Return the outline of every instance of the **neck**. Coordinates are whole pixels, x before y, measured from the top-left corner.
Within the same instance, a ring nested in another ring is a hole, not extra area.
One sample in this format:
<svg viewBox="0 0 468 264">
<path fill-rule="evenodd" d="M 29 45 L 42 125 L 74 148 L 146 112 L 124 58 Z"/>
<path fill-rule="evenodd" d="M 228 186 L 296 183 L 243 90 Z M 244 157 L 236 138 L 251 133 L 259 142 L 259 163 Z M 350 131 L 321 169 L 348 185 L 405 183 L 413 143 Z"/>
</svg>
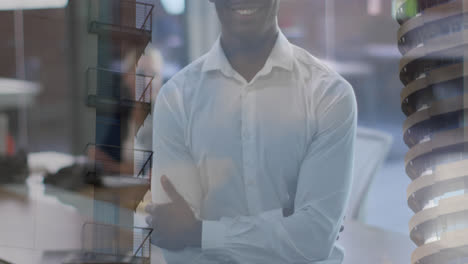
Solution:
<svg viewBox="0 0 468 264">
<path fill-rule="evenodd" d="M 227 58 L 231 65 L 246 81 L 250 82 L 259 71 L 263 68 L 276 42 L 279 32 L 278 26 L 276 26 L 264 34 L 254 38 L 242 38 L 230 36 L 229 34 L 221 34 L 221 44 Z"/>
</svg>

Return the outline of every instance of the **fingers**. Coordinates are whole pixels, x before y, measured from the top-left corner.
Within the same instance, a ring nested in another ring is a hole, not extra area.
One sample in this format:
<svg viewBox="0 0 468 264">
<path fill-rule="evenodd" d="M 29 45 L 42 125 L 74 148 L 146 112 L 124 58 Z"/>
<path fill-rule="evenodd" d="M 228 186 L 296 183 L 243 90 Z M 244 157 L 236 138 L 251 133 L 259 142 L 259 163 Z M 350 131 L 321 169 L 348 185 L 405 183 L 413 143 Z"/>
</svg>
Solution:
<svg viewBox="0 0 468 264">
<path fill-rule="evenodd" d="M 342 225 L 339 231 L 339 233 L 342 233 L 343 232 L 345 228 L 344 225 Z M 338 235 L 336 240 L 339 240 L 340 238 L 340 236 Z"/>
<path fill-rule="evenodd" d="M 150 203 L 152 204 L 148 204 L 145 208 L 145 212 L 149 214 L 153 214 L 153 213 L 159 205 L 157 204 L 156 204 Z"/>
<path fill-rule="evenodd" d="M 157 208 L 157 205 L 155 204 L 150 204 L 145 207 L 145 212 L 148 213 L 148 216 L 145 217 L 145 220 L 149 227 L 154 228 L 153 224 L 154 224 L 153 218 L 155 217 L 155 213 Z"/>
<path fill-rule="evenodd" d="M 164 190 L 168 196 L 173 202 L 177 202 L 184 201 L 183 197 L 178 193 L 173 185 L 170 181 L 166 176 L 167 175 L 163 175 L 162 177 L 161 175 L 161 184 Z"/>
<path fill-rule="evenodd" d="M 149 227 L 150 227 L 154 228 L 154 224 L 156 224 L 156 218 L 158 214 L 157 212 L 159 207 L 161 206 L 161 204 L 157 204 L 151 203 L 153 204 L 148 204 L 145 208 L 145 212 L 149 214 L 145 218 L 145 220 Z"/>
<path fill-rule="evenodd" d="M 153 228 L 153 217 L 150 215 L 146 217 L 145 220 L 148 226 L 149 227 Z"/>
</svg>

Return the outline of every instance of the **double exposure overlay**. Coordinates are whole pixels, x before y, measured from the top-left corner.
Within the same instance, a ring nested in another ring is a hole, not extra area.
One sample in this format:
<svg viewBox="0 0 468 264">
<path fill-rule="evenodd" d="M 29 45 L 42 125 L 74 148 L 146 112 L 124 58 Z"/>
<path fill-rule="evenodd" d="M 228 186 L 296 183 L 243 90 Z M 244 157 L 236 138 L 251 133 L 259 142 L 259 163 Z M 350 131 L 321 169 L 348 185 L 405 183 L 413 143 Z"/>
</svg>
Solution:
<svg viewBox="0 0 468 264">
<path fill-rule="evenodd" d="M 400 78 L 405 86 L 401 93 L 401 107 L 407 118 L 403 126 L 404 140 L 410 149 L 405 158 L 406 172 L 412 181 L 407 190 L 408 204 L 415 214 L 409 222 L 410 237 L 418 247 L 413 253 L 411 263 L 458 263 L 466 261 L 467 254 L 465 249 L 468 242 L 466 236 L 468 219 L 465 194 L 468 163 L 467 149 L 466 106 L 467 99 L 465 62 L 467 45 L 466 30 L 467 25 L 466 1 L 407 1 L 398 3 L 396 17 L 401 26 L 398 32 L 398 46 L 403 56 L 400 63 Z"/>
<path fill-rule="evenodd" d="M 468 262 L 468 202 L 465 195 L 468 172 L 467 90 L 468 0 L 0 0 L 0 264 L 209 264 L 213 263 L 292 264 L 460 264 Z"/>
</svg>

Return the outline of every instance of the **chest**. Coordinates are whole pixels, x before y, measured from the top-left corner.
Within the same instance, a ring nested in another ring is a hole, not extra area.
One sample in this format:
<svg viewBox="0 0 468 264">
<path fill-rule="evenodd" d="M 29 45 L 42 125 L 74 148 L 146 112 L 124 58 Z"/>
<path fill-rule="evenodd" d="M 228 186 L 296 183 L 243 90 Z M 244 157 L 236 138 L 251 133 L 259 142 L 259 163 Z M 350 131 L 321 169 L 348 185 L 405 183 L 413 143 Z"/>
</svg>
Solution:
<svg viewBox="0 0 468 264">
<path fill-rule="evenodd" d="M 191 106 L 188 125 L 191 151 L 194 159 L 198 164 L 202 164 L 204 160 L 230 160 L 234 163 L 240 163 L 246 159 L 253 161 L 259 166 L 270 167 L 281 166 L 296 166 L 302 159 L 314 128 L 313 116 L 310 115 L 309 107 L 306 99 L 299 87 L 291 87 L 291 83 L 284 81 L 258 87 L 214 86 L 211 90 L 199 95 L 204 97 L 195 100 L 196 104 Z"/>
</svg>

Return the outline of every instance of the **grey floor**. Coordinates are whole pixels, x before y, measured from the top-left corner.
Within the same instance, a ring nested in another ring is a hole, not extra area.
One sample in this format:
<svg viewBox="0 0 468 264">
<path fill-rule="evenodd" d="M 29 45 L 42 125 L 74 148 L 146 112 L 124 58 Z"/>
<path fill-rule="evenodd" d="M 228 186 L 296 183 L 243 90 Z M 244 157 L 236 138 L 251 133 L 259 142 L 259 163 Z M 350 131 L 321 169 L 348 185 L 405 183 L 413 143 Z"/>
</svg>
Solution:
<svg viewBox="0 0 468 264">
<path fill-rule="evenodd" d="M 408 177 L 405 172 L 403 159 L 394 159 L 386 162 L 376 176 L 370 188 L 366 203 L 365 204 L 365 218 L 364 220 L 367 224 L 383 228 L 387 230 L 393 231 L 405 234 L 409 234 L 408 227 L 408 223 L 413 214 L 407 205 L 406 198 L 406 190 L 411 181 Z"/>
<path fill-rule="evenodd" d="M 389 154 L 386 161 L 380 169 L 374 179 L 370 187 L 366 202 L 364 204 L 364 214 L 363 221 L 367 224 L 407 235 L 409 235 L 408 225 L 409 221 L 414 214 L 408 207 L 406 197 L 406 191 L 408 186 L 411 182 L 405 171 L 404 158 L 408 150 L 408 148 L 403 141 L 402 136 L 402 127 L 405 117 L 399 114 L 399 120 L 391 122 L 381 122 L 375 123 L 370 127 L 389 134 L 393 137 L 393 143 Z"/>
</svg>

